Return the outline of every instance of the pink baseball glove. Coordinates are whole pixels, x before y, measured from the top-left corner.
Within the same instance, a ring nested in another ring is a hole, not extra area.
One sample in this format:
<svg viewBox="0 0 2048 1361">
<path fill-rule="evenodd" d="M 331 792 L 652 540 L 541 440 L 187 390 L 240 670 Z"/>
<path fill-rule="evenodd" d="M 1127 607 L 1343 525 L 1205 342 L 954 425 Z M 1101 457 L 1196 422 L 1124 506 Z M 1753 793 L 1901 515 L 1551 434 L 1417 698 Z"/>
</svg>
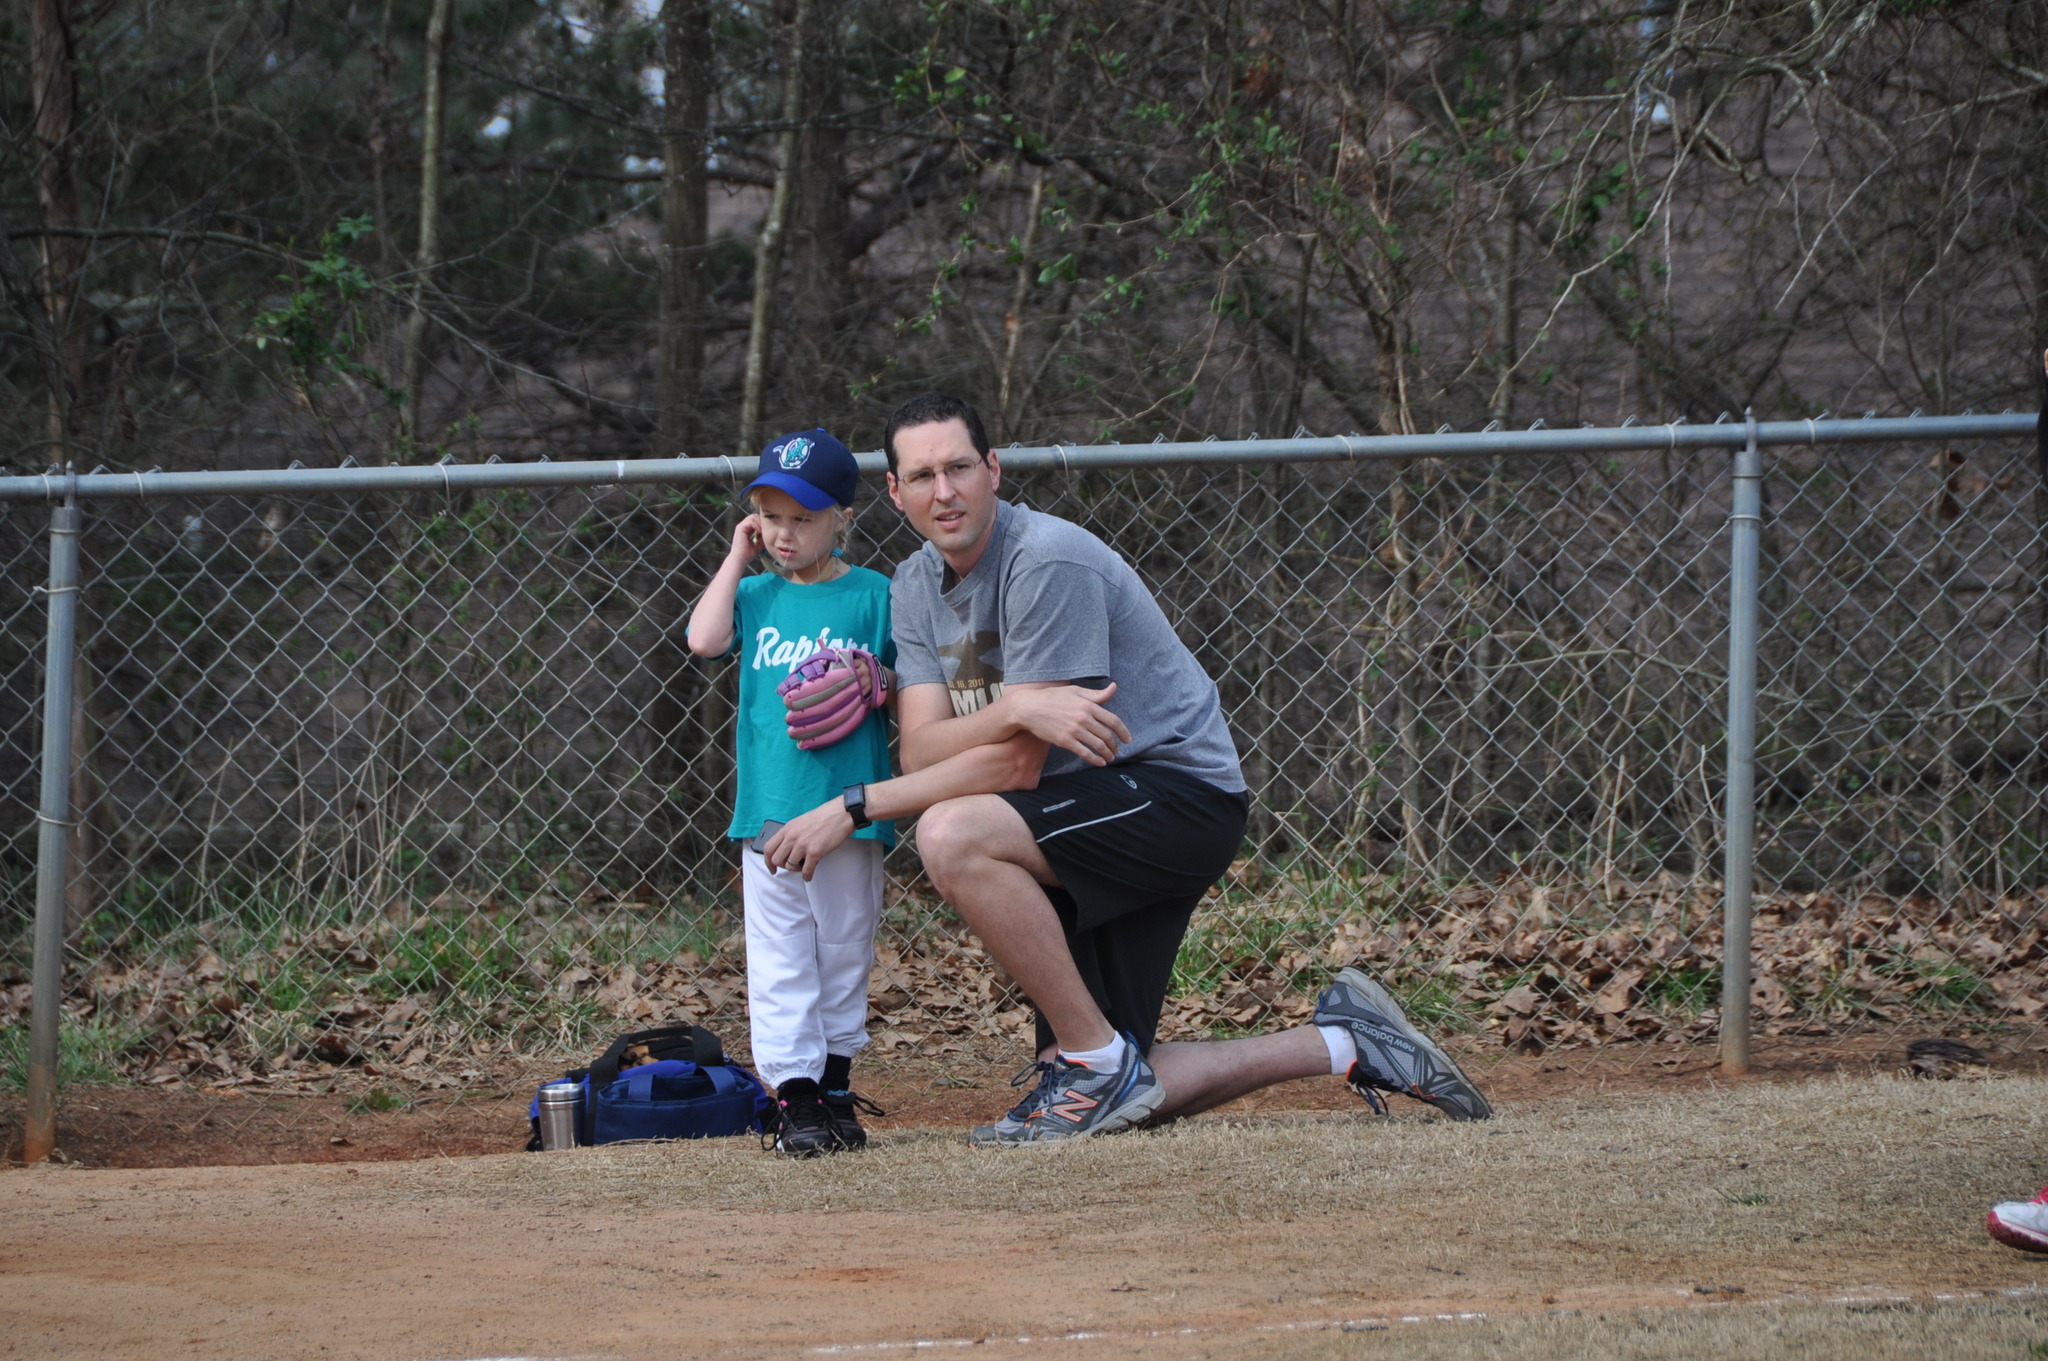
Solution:
<svg viewBox="0 0 2048 1361">
<path fill-rule="evenodd" d="M 813 750 L 837 743 L 855 731 L 870 712 L 885 703 L 894 677 L 871 652 L 859 648 L 830 648 L 821 650 L 797 665 L 777 688 L 786 705 L 788 732 L 802 750 Z"/>
</svg>

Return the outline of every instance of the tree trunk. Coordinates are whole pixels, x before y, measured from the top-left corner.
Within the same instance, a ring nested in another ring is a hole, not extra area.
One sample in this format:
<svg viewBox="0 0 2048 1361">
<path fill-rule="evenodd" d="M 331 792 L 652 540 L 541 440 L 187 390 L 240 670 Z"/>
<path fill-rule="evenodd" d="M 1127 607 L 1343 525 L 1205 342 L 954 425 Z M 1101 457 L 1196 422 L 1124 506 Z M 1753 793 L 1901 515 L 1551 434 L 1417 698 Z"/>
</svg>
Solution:
<svg viewBox="0 0 2048 1361">
<path fill-rule="evenodd" d="M 709 101 L 713 72 L 709 6 L 706 0 L 664 0 L 661 12 L 665 50 L 663 178 L 659 267 L 658 456 L 675 457 L 701 432 L 698 418 L 705 337 L 703 310 L 708 211 L 706 161 L 709 139 Z"/>
<path fill-rule="evenodd" d="M 805 47 L 813 0 L 797 0 L 786 52 L 777 173 L 768 210 L 756 243 L 753 292 L 742 409 L 736 443 L 736 456 L 743 459 L 754 455 L 766 379 L 767 353 L 771 333 L 773 297 L 778 276 L 793 186 L 798 171 L 799 127 L 803 109 Z"/>
<path fill-rule="evenodd" d="M 387 169 L 389 146 L 389 110 L 392 75 L 395 63 L 391 39 L 392 0 L 383 0 L 378 31 L 371 48 L 375 72 L 371 95 L 369 142 L 371 157 L 373 219 L 380 274 L 387 277 L 397 269 L 394 235 L 391 230 Z"/>
<path fill-rule="evenodd" d="M 44 227 L 69 231 L 80 226 L 73 143 L 77 119 L 77 88 L 74 47 L 65 0 L 29 0 L 34 143 L 37 156 L 37 187 Z M 77 323 L 75 309 L 87 247 L 87 239 L 76 235 L 45 234 L 42 238 L 40 283 L 49 333 L 45 359 L 50 460 L 62 464 L 72 461 L 72 409 L 84 383 L 84 331 Z"/>
<path fill-rule="evenodd" d="M 428 320 L 425 309 L 425 296 L 438 261 L 444 130 L 444 82 L 447 43 L 451 22 L 452 0 L 434 0 L 426 35 L 421 148 L 419 225 L 414 267 L 412 311 L 408 321 L 403 372 L 404 414 L 407 447 L 402 454 L 417 453 L 423 441 L 422 400 Z"/>
<path fill-rule="evenodd" d="M 847 362 L 840 342 L 852 290 L 846 244 L 849 215 L 845 189 L 847 132 L 836 117 L 841 112 L 844 61 L 837 19 L 841 0 L 813 0 L 804 38 L 802 123 L 796 155 L 797 179 L 792 183 L 787 231 L 788 275 L 792 296 L 801 299 L 810 324 L 789 336 L 783 346 L 796 367 L 784 369 L 791 400 L 809 407 L 828 407 L 843 399 L 844 388 L 834 378 L 843 374 Z"/>
<path fill-rule="evenodd" d="M 1519 316 L 1520 228 L 1511 205 L 1503 195 L 1500 204 L 1501 241 L 1494 301 L 1496 315 L 1494 341 L 1498 370 L 1497 384 L 1489 402 L 1489 416 L 1505 425 L 1513 419 L 1515 375 L 1520 356 Z M 1521 0 L 1510 0 L 1503 22 L 1513 33 L 1502 84 L 1502 115 L 1510 153 L 1522 148 L 1523 134 L 1519 109 L 1522 67 L 1523 17 Z M 1516 163 L 1510 157 L 1501 173 L 1514 176 Z"/>
<path fill-rule="evenodd" d="M 1015 391 L 1015 379 L 1024 329 L 1024 311 L 1034 271 L 1033 257 L 1042 211 L 1046 174 L 1042 167 L 1034 177 L 1019 248 L 1011 305 L 1004 319 L 1005 345 L 999 374 L 996 410 L 997 443 L 1007 443 L 1021 418 Z"/>
<path fill-rule="evenodd" d="M 1292 332 L 1288 345 L 1290 364 L 1287 397 L 1274 433 L 1282 437 L 1291 437 L 1299 429 L 1308 375 L 1304 361 L 1315 258 L 1315 242 L 1312 236 L 1303 233 L 1298 239 L 1301 262 Z"/>
</svg>

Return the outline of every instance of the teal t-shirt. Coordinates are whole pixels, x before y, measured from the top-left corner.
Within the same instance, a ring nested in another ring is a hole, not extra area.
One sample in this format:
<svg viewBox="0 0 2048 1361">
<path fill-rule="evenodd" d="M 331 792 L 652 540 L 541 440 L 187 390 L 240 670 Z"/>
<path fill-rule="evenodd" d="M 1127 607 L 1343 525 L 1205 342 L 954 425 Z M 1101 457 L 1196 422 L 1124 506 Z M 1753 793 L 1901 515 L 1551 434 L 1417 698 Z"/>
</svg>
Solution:
<svg viewBox="0 0 2048 1361">
<path fill-rule="evenodd" d="M 734 814 L 728 835 L 741 840 L 757 835 L 766 818 L 785 822 L 841 795 L 846 785 L 887 779 L 890 774 L 887 721 L 881 709 L 871 714 L 854 733 L 832 746 L 807 752 L 787 736 L 784 702 L 775 689 L 794 667 L 824 646 L 859 646 L 894 666 L 889 579 L 869 569 L 853 567 L 833 581 L 799 586 L 769 572 L 742 578 L 735 597 L 735 655 L 741 667 L 735 742 L 737 774 Z M 892 822 L 878 821 L 854 836 L 895 844 Z"/>
</svg>

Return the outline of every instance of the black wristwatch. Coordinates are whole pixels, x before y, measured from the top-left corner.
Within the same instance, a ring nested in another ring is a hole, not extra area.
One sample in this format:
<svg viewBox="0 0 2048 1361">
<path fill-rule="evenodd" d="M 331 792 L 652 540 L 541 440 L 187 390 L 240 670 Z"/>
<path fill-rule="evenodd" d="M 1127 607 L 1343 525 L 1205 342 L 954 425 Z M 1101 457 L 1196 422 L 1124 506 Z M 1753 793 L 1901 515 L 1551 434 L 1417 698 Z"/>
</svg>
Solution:
<svg viewBox="0 0 2048 1361">
<path fill-rule="evenodd" d="M 866 787 L 864 783 L 857 783 L 844 787 L 843 800 L 845 808 L 852 820 L 853 826 L 856 831 L 869 828 L 872 824 L 866 810 Z"/>
</svg>

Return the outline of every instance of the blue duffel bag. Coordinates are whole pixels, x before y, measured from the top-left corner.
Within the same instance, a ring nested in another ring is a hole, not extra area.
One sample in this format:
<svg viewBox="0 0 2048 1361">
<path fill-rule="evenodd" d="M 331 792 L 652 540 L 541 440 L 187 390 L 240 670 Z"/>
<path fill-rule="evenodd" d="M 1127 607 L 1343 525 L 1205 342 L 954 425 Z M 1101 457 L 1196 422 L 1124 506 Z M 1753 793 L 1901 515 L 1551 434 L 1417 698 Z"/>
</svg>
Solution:
<svg viewBox="0 0 2048 1361">
<path fill-rule="evenodd" d="M 631 1140 L 659 1140 L 714 1137 L 761 1132 L 773 1104 L 762 1082 L 746 1069 L 726 1062 L 718 1037 L 700 1027 L 680 1025 L 622 1035 L 591 1068 L 570 1071 L 561 1081 L 578 1083 L 582 1089 L 577 1121 L 577 1144 L 592 1145 Z M 539 1093 L 529 1110 L 534 1132 L 528 1150 L 539 1149 Z M 647 1061 L 621 1069 L 621 1060 L 629 1054 Z M 652 1057 L 682 1053 L 689 1057 Z"/>
</svg>

